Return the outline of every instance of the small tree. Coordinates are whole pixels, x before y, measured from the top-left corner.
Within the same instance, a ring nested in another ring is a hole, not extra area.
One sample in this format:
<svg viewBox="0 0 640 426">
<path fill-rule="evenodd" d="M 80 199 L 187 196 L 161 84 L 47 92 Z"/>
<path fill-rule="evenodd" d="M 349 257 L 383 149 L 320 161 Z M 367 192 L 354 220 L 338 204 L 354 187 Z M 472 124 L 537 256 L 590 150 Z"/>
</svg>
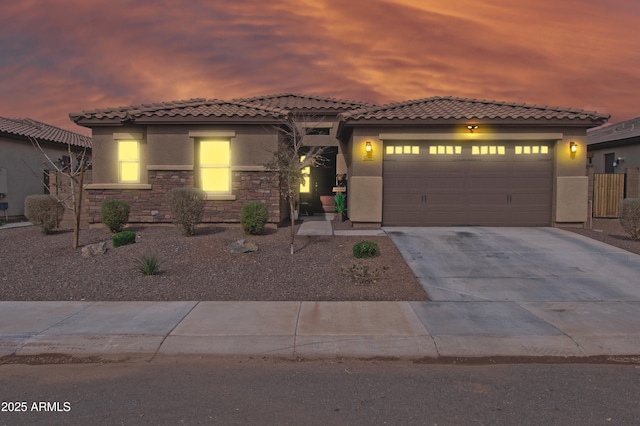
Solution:
<svg viewBox="0 0 640 426">
<path fill-rule="evenodd" d="M 73 217 L 74 231 L 73 235 L 72 248 L 78 248 L 79 242 L 80 224 L 82 208 L 82 197 L 85 171 L 91 165 L 87 153 L 87 146 L 77 153 L 72 152 L 71 144 L 67 144 L 68 157 L 70 164 L 64 164 L 59 161 L 54 161 L 44 150 L 36 138 L 29 137 L 35 149 L 41 153 L 50 169 L 65 177 L 65 184 L 69 186 L 69 194 L 59 195 L 49 187 L 47 189 L 51 196 L 55 198 L 64 208 L 73 212 Z"/>
<path fill-rule="evenodd" d="M 294 255 L 295 223 L 295 203 L 299 193 L 300 186 L 305 180 L 303 169 L 309 166 L 315 166 L 323 163 L 327 160 L 323 157 L 324 147 L 310 146 L 308 152 L 304 153 L 304 159 L 301 161 L 302 150 L 304 146 L 305 134 L 302 123 L 314 121 L 309 118 L 288 115 L 277 128 L 279 132 L 278 148 L 269 162 L 264 165 L 268 170 L 277 171 L 279 179 L 280 193 L 288 200 L 291 224 L 290 235 L 290 252 Z"/>
</svg>

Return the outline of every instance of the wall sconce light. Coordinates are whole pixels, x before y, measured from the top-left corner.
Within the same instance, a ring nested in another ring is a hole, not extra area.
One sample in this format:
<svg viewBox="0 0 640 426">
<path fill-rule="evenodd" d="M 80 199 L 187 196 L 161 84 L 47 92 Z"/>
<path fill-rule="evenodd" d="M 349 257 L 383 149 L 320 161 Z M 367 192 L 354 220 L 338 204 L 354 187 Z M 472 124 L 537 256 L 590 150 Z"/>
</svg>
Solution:
<svg viewBox="0 0 640 426">
<path fill-rule="evenodd" d="M 577 152 L 578 147 L 576 143 L 572 141 L 570 143 L 570 151 L 572 154 Z"/>
<path fill-rule="evenodd" d="M 369 160 L 367 161 L 373 160 L 373 149 L 372 142 L 370 141 L 366 141 L 365 144 L 365 153 L 364 160 Z"/>
<path fill-rule="evenodd" d="M 474 133 L 475 130 L 478 129 L 479 126 L 477 125 L 468 125 L 467 128 L 468 129 L 470 133 Z"/>
</svg>

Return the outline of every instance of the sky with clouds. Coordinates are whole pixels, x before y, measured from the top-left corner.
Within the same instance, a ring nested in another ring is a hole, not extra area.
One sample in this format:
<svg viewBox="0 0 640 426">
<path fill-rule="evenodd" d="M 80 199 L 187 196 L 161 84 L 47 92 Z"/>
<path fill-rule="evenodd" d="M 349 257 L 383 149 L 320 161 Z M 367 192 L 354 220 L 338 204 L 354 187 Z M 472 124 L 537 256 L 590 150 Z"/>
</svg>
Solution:
<svg viewBox="0 0 640 426">
<path fill-rule="evenodd" d="M 3 3 L 0 18 L 0 117 L 28 117 L 89 135 L 88 129 L 76 127 L 67 114 L 87 109 L 201 97 L 226 99 L 289 92 L 365 101 L 378 104 L 437 96 L 453 96 L 588 109 L 612 115 L 611 123 L 640 116 L 640 0 L 428 0 L 240 0 L 181 1 L 157 0 L 23 0 Z"/>
</svg>

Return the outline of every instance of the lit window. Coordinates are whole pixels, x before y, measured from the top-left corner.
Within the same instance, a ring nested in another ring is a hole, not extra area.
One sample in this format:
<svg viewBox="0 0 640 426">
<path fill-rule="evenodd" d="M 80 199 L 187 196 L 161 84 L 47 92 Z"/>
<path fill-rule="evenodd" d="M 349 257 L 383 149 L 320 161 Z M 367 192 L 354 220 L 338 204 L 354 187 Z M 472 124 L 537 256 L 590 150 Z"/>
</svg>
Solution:
<svg viewBox="0 0 640 426">
<path fill-rule="evenodd" d="M 215 141 L 200 141 L 200 167 L 201 187 L 205 192 L 214 193 L 231 193 L 230 154 L 230 146 L 229 141 L 223 141 L 217 140 Z"/>
<path fill-rule="evenodd" d="M 309 193 L 310 191 L 310 166 L 309 166 L 302 168 L 303 181 L 300 185 L 300 193 Z M 305 160 L 306 156 L 301 156 L 300 159 L 301 162 Z"/>
<path fill-rule="evenodd" d="M 472 155 L 506 155 L 506 150 L 505 146 L 472 146 Z"/>
<path fill-rule="evenodd" d="M 138 183 L 140 180 L 140 160 L 139 145 L 138 141 L 124 140 L 120 140 L 118 143 L 118 156 L 119 178 L 119 182 L 124 183 Z"/>
<path fill-rule="evenodd" d="M 515 153 L 516 155 L 527 154 L 548 154 L 549 152 L 549 147 L 547 146 L 516 146 L 515 149 Z"/>
<path fill-rule="evenodd" d="M 395 150 L 394 146 L 386 146 L 386 154 L 394 154 Z"/>
<path fill-rule="evenodd" d="M 462 146 L 429 146 L 429 154 L 434 155 L 460 155 L 462 152 Z"/>
<path fill-rule="evenodd" d="M 402 146 L 396 146 L 395 149 L 395 154 L 401 154 L 403 153 L 402 148 Z"/>
<path fill-rule="evenodd" d="M 414 154 L 418 154 L 420 153 L 419 146 L 412 146 L 412 148 L 411 153 Z"/>
</svg>

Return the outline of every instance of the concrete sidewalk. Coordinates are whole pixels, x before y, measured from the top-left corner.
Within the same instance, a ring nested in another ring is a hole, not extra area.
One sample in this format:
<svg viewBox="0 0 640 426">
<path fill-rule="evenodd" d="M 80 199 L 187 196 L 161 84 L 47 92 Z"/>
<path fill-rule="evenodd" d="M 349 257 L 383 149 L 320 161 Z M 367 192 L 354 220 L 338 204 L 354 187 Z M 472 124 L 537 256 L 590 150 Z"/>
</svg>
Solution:
<svg viewBox="0 0 640 426">
<path fill-rule="evenodd" d="M 640 302 L 519 302 L 456 301 L 452 302 L 0 302 L 0 356 L 13 355 L 66 354 L 72 355 L 120 357 L 132 354 L 151 358 L 156 354 L 229 355 L 275 356 L 293 359 L 394 357 L 411 359 L 451 357 L 540 356 L 571 357 L 640 355 Z"/>
</svg>

